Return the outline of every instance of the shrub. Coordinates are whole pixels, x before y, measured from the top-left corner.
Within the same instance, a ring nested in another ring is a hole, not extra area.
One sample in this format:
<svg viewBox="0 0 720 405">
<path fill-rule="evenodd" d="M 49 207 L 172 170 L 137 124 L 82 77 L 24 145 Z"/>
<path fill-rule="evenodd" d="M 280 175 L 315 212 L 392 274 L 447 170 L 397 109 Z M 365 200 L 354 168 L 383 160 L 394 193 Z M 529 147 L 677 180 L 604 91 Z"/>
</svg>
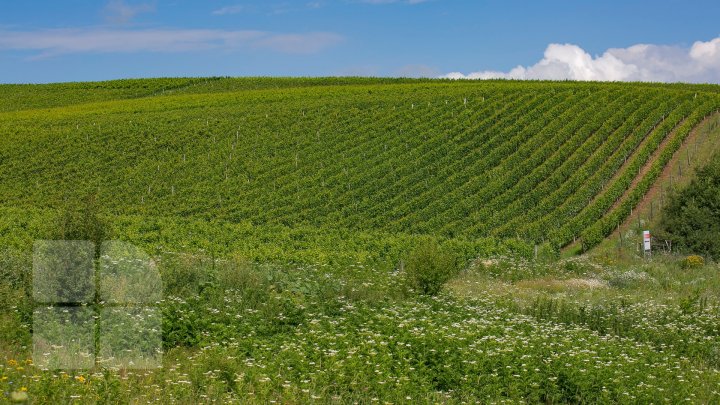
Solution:
<svg viewBox="0 0 720 405">
<path fill-rule="evenodd" d="M 683 259 L 682 264 L 682 268 L 686 269 L 690 269 L 702 267 L 703 266 L 705 262 L 703 257 L 698 255 L 690 255 Z"/>
<path fill-rule="evenodd" d="M 174 295 L 184 297 L 195 296 L 199 294 L 203 286 L 211 285 L 213 272 L 211 263 L 203 257 L 189 254 L 165 254 L 160 259 L 160 270 L 164 286 L 164 293 L 168 295 Z"/>
<path fill-rule="evenodd" d="M 415 291 L 423 295 L 435 295 L 439 293 L 445 283 L 456 274 L 458 267 L 456 259 L 454 256 L 442 248 L 437 242 L 430 240 L 424 240 L 410 253 L 404 267 L 404 274 L 407 284 Z"/>
<path fill-rule="evenodd" d="M 709 256 L 716 260 L 720 259 L 720 204 L 718 198 L 720 194 L 720 155 L 716 155 L 707 166 L 697 171 L 697 176 L 688 186 L 678 192 L 671 195 L 668 204 L 664 207 L 661 225 L 661 235 L 665 238 L 672 240 L 674 249 L 676 247 L 681 251 Z"/>
</svg>

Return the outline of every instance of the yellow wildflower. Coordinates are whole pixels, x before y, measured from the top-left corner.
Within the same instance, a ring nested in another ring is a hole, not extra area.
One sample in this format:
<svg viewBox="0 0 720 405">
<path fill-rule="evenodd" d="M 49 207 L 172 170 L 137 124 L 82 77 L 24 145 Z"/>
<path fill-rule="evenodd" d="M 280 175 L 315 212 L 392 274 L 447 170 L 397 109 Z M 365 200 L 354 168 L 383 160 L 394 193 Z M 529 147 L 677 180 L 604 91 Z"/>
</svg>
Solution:
<svg viewBox="0 0 720 405">
<path fill-rule="evenodd" d="M 84 383 L 86 380 L 84 376 L 75 376 L 75 379 L 81 383 Z"/>
<path fill-rule="evenodd" d="M 8 360 L 8 365 L 14 367 L 18 365 L 18 362 L 16 361 L 17 360 L 12 359 Z"/>
</svg>

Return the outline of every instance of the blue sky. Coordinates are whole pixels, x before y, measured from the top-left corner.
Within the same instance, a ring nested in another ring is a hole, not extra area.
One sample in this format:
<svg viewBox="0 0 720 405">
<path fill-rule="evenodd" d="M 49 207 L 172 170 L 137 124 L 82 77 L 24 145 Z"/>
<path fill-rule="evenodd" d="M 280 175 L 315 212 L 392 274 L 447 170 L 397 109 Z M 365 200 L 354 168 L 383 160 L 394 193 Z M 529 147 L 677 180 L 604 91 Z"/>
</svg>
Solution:
<svg viewBox="0 0 720 405">
<path fill-rule="evenodd" d="M 30 0 L 5 2 L 0 18 L 0 83 L 98 80 L 131 77 L 177 76 L 315 76 L 338 75 L 413 76 L 491 77 L 720 82 L 720 39 L 719 2 L 715 1 L 627 1 L 407 0 L 197 1 L 165 0 Z M 652 44 L 652 48 L 630 48 L 638 44 Z"/>
</svg>

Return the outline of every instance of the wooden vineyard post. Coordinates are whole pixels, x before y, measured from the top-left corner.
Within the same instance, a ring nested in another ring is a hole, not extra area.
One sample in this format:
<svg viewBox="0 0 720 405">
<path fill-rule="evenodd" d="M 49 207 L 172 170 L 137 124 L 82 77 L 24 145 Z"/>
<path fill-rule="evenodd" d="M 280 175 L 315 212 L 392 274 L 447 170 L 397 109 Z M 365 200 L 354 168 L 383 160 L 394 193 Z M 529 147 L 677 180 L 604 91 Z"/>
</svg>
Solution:
<svg viewBox="0 0 720 405">
<path fill-rule="evenodd" d="M 661 207 L 664 207 L 664 189 L 661 183 L 661 188 L 660 203 Z"/>
<path fill-rule="evenodd" d="M 650 211 L 649 218 L 652 222 L 653 218 L 653 201 L 651 201 L 650 204 Z"/>
</svg>

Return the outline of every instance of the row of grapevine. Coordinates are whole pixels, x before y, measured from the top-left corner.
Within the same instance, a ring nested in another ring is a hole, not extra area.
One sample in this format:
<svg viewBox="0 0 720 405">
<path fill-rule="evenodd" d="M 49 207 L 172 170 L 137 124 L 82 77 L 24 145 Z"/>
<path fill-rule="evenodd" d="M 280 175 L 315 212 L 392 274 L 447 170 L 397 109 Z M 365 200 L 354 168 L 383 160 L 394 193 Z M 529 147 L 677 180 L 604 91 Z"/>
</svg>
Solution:
<svg viewBox="0 0 720 405">
<path fill-rule="evenodd" d="M 657 98 L 650 98 L 646 103 L 630 115 L 622 118 L 622 123 L 598 149 L 600 139 L 596 139 L 568 158 L 568 162 L 573 162 L 575 169 L 567 169 L 558 173 L 558 178 L 548 178 L 547 183 L 535 188 L 534 193 L 542 198 L 538 199 L 533 207 L 526 211 L 522 219 L 515 218 L 495 229 L 493 233 L 499 235 L 508 235 L 512 232 L 517 232 L 532 240 L 540 240 L 545 236 L 545 231 L 575 215 L 576 207 L 603 189 L 609 178 L 650 131 L 649 127 L 655 126 L 668 107 Z M 614 120 L 609 120 L 603 125 L 610 128 L 615 124 Z"/>
<path fill-rule="evenodd" d="M 629 215 L 633 207 L 638 204 L 660 174 L 665 166 L 682 144 L 694 127 L 719 107 L 717 100 L 707 101 L 696 107 L 692 112 L 674 131 L 672 137 L 658 155 L 645 175 L 626 195 L 622 196 L 622 202 L 610 212 L 600 218 L 592 225 L 584 230 L 582 234 L 583 249 L 586 250 L 596 245 L 606 236 L 613 231 L 618 224 Z"/>
<path fill-rule="evenodd" d="M 652 181 L 653 170 L 631 190 L 627 190 L 651 156 L 670 154 L 676 138 L 718 105 L 718 94 L 692 87 L 636 84 L 408 81 L 384 83 L 363 80 L 322 84 L 316 81 L 278 82 L 275 89 L 270 79 L 243 82 L 219 78 L 203 82 L 159 81 L 147 91 L 174 85 L 174 91 L 127 100 L 127 94 L 99 103 L 78 103 L 51 109 L 30 109 L 0 113 L 0 206 L 53 208 L 76 196 L 93 192 L 112 215 L 123 216 L 186 218 L 250 225 L 264 229 L 276 227 L 413 234 L 470 239 L 485 237 L 516 238 L 562 246 L 579 237 L 589 246 L 626 214 Z"/>
</svg>

